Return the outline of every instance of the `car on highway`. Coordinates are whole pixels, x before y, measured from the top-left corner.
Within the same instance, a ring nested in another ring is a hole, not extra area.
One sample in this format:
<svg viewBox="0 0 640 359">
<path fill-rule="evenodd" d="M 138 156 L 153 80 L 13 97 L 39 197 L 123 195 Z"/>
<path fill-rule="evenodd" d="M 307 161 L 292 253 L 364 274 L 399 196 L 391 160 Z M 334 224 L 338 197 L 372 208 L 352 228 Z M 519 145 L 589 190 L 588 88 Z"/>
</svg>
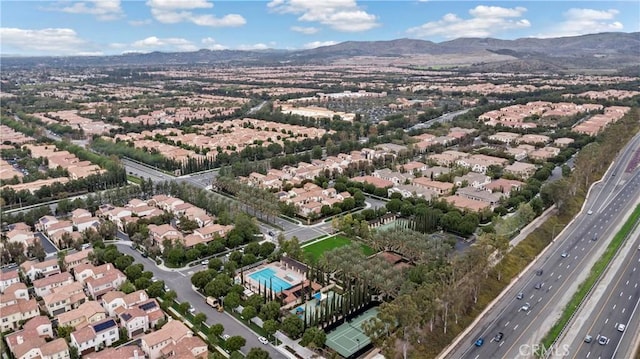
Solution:
<svg viewBox="0 0 640 359">
<path fill-rule="evenodd" d="M 481 337 L 479 338 L 475 341 L 475 346 L 477 347 L 481 347 L 484 343 L 484 339 Z"/>
<path fill-rule="evenodd" d="M 539 282 L 533 287 L 538 290 L 542 288 L 543 284 L 542 282 Z"/>
<path fill-rule="evenodd" d="M 258 336 L 258 339 L 261 343 L 266 345 L 267 344 L 270 342 L 264 337 L 260 336 L 259 338 Z"/>
<path fill-rule="evenodd" d="M 608 338 L 605 336 L 600 336 L 598 340 L 598 343 L 601 345 L 606 345 L 608 342 Z"/>
<path fill-rule="evenodd" d="M 593 238 L 592 236 L 592 241 L 597 241 L 598 237 L 597 234 L 594 234 Z"/>
<path fill-rule="evenodd" d="M 503 338 L 504 337 L 504 333 L 502 332 L 498 332 L 494 338 L 494 339 L 496 342 L 500 342 Z"/>
<path fill-rule="evenodd" d="M 584 339 L 584 342 L 587 343 L 591 343 L 593 338 L 591 335 L 586 335 Z"/>
<path fill-rule="evenodd" d="M 587 214 L 590 215 L 592 215 L 593 211 L 592 210 L 588 210 Z"/>
<path fill-rule="evenodd" d="M 564 251 L 566 252 L 562 252 L 561 257 L 564 258 L 568 257 L 569 253 L 568 255 L 568 252 Z"/>
<path fill-rule="evenodd" d="M 524 292 L 520 292 L 516 297 L 516 299 L 520 300 L 523 299 L 524 294 L 522 293 Z"/>
<path fill-rule="evenodd" d="M 536 271 L 536 275 L 538 276 L 541 276 L 543 273 L 543 269 L 539 269 Z"/>
<path fill-rule="evenodd" d="M 529 311 L 530 309 L 530 303 L 526 302 L 528 303 L 525 303 L 522 307 L 521 305 L 520 311 Z"/>
<path fill-rule="evenodd" d="M 626 327 L 626 325 L 621 323 L 619 325 L 618 323 L 617 330 L 620 332 L 624 332 L 624 331 Z"/>
</svg>

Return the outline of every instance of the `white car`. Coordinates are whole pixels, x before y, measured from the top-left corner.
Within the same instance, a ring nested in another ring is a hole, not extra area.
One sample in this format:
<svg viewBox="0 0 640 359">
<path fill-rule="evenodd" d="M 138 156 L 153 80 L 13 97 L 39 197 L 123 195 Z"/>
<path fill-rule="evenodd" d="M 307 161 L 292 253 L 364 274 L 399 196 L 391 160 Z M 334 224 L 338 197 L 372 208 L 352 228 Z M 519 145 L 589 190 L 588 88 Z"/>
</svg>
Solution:
<svg viewBox="0 0 640 359">
<path fill-rule="evenodd" d="M 194 314 L 196 311 L 194 307 L 193 309 L 192 305 L 188 310 L 189 313 Z"/>
<path fill-rule="evenodd" d="M 203 265 L 207 265 L 209 264 L 209 260 L 208 259 L 206 260 L 201 261 L 202 266 Z"/>
<path fill-rule="evenodd" d="M 258 339 L 261 343 L 266 345 L 267 344 L 270 342 L 264 337 L 260 336 L 259 338 L 258 336 Z"/>
<path fill-rule="evenodd" d="M 529 311 L 530 309 L 530 305 L 529 303 L 525 303 L 525 305 L 524 305 L 519 309 L 522 311 Z"/>
<path fill-rule="evenodd" d="M 223 334 L 222 337 L 222 339 L 226 341 L 227 340 L 231 337 L 229 334 Z"/>
<path fill-rule="evenodd" d="M 626 325 L 621 323 L 621 325 L 620 323 L 617 327 L 617 330 L 620 332 L 624 332 L 625 328 L 626 330 Z"/>
</svg>

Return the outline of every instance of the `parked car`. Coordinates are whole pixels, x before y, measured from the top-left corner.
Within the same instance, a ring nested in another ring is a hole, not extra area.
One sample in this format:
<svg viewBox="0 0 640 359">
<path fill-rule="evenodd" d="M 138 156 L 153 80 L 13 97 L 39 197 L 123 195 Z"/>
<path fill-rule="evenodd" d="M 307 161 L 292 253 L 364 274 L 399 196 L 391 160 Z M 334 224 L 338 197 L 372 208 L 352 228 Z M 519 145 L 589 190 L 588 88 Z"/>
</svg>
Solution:
<svg viewBox="0 0 640 359">
<path fill-rule="evenodd" d="M 194 307 L 193 309 L 192 305 L 190 308 L 189 306 L 188 312 L 192 314 L 193 315 L 196 311 Z"/>
<path fill-rule="evenodd" d="M 260 336 L 259 338 L 258 336 L 258 339 L 261 343 L 266 345 L 267 344 L 270 342 L 264 337 Z"/>
<path fill-rule="evenodd" d="M 207 259 L 202 261 L 201 262 L 202 265 L 207 265 L 209 264 L 209 260 Z"/>
<path fill-rule="evenodd" d="M 227 340 L 231 337 L 229 334 L 223 334 L 222 337 L 222 339 L 226 341 Z"/>
</svg>

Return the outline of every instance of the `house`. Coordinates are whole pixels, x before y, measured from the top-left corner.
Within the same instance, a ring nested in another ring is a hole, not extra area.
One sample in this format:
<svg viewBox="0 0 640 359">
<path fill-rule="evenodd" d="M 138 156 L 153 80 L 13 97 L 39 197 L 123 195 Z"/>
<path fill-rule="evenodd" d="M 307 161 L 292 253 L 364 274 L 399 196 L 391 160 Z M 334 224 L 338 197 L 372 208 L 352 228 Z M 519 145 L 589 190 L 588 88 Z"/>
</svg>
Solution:
<svg viewBox="0 0 640 359">
<path fill-rule="evenodd" d="M 528 151 L 520 147 L 514 148 L 509 147 L 504 151 L 509 155 L 513 156 L 516 161 L 519 161 L 525 159 L 528 155 Z"/>
<path fill-rule="evenodd" d="M 473 200 L 466 197 L 461 196 L 457 195 L 445 197 L 444 196 L 444 200 L 448 203 L 459 209 L 464 210 L 475 212 L 479 212 L 490 209 L 490 205 L 486 202 Z"/>
<path fill-rule="evenodd" d="M 45 231 L 46 235 L 52 236 L 59 232 L 73 232 L 73 222 L 71 221 L 66 220 L 62 220 L 47 227 Z"/>
<path fill-rule="evenodd" d="M 425 170 L 421 171 L 422 176 L 433 180 L 434 179 L 443 174 L 447 174 L 447 173 L 451 172 L 451 169 L 445 167 L 437 166 L 433 166 L 435 167 L 430 167 Z"/>
<path fill-rule="evenodd" d="M 0 311 L 0 331 L 3 332 L 17 329 L 21 322 L 40 315 L 37 301 L 35 299 L 25 300 L 20 299 L 15 302 L 15 304 L 5 305 Z"/>
<path fill-rule="evenodd" d="M 43 297 L 44 309 L 51 317 L 77 308 L 88 300 L 85 294 L 83 284 L 79 282 L 73 282 L 73 283 L 60 287 L 52 289 L 52 293 Z"/>
<path fill-rule="evenodd" d="M 460 176 L 454 178 L 454 184 L 459 187 L 465 187 L 464 184 L 465 184 L 474 188 L 483 188 L 487 184 L 491 183 L 491 179 L 490 177 L 480 173 L 470 172 L 470 173 Z"/>
<path fill-rule="evenodd" d="M 554 141 L 554 145 L 560 148 L 564 148 L 575 142 L 575 140 L 571 138 L 564 137 L 562 138 L 558 138 Z"/>
<path fill-rule="evenodd" d="M 487 203 L 492 209 L 498 205 L 502 195 L 498 193 L 494 193 L 484 190 L 470 187 L 466 187 L 457 190 L 455 195 L 477 201 Z"/>
<path fill-rule="evenodd" d="M 91 277 L 85 280 L 88 291 L 92 298 L 99 299 L 101 296 L 109 291 L 116 290 L 126 281 L 126 277 L 121 271 L 116 268 L 114 268 L 100 277 Z"/>
<path fill-rule="evenodd" d="M 181 321 L 171 320 L 163 326 L 160 330 L 147 334 L 140 339 L 140 346 L 149 359 L 158 359 L 163 356 L 163 349 L 171 345 L 175 345 L 185 339 L 193 337 L 193 333 Z M 206 347 L 204 352 L 206 354 Z"/>
<path fill-rule="evenodd" d="M 508 173 L 518 177 L 522 179 L 527 179 L 535 173 L 537 169 L 535 165 L 527 163 L 519 162 L 514 162 L 514 163 L 504 168 L 504 173 Z"/>
<path fill-rule="evenodd" d="M 146 332 L 150 329 L 149 322 L 148 314 L 140 308 L 135 307 L 127 309 L 117 315 L 119 316 L 120 322 L 121 327 L 125 329 L 127 334 L 128 338 L 132 338 L 136 336 Z"/>
<path fill-rule="evenodd" d="M 100 352 L 88 353 L 82 356 L 85 359 L 111 359 L 115 358 L 122 359 L 144 359 L 144 354 L 141 349 L 136 346 L 132 345 L 128 345 L 115 348 L 106 348 Z"/>
<path fill-rule="evenodd" d="M 150 224 L 148 227 L 150 236 L 154 244 L 159 246 L 162 250 L 164 247 L 163 242 L 166 240 L 180 240 L 183 238 L 182 233 L 175 228 L 168 224 L 158 225 Z"/>
<path fill-rule="evenodd" d="M 217 236 L 223 238 L 235 227 L 232 225 L 211 224 L 204 227 L 194 230 L 194 234 L 202 238 L 207 242 L 214 239 Z"/>
<path fill-rule="evenodd" d="M 551 141 L 550 137 L 544 135 L 534 134 L 526 134 L 521 136 L 518 140 L 519 143 L 536 144 L 545 144 Z"/>
<path fill-rule="evenodd" d="M 136 304 L 137 308 L 141 309 L 147 314 L 150 327 L 155 327 L 160 321 L 165 319 L 165 313 L 161 309 L 159 304 L 155 298 L 151 298 L 143 302 Z"/>
<path fill-rule="evenodd" d="M 50 259 L 42 262 L 32 261 L 26 261 L 20 265 L 20 269 L 25 276 L 29 277 L 29 279 L 33 281 L 40 275 L 46 277 L 52 275 L 57 274 L 61 272 L 57 259 Z"/>
<path fill-rule="evenodd" d="M 415 161 L 412 161 L 407 163 L 400 166 L 400 170 L 408 173 L 420 172 L 426 170 L 429 166 L 425 164 L 424 163 Z"/>
<path fill-rule="evenodd" d="M 516 133 L 506 132 L 498 132 L 488 137 L 488 139 L 492 141 L 501 142 L 506 144 L 510 144 L 520 138 L 521 135 Z"/>
<path fill-rule="evenodd" d="M 37 331 L 40 329 L 35 329 L 30 328 L 29 330 L 25 329 L 11 334 L 6 337 L 8 347 L 14 358 L 19 359 L 30 359 L 34 358 L 47 359 L 69 359 L 70 355 L 68 346 L 64 338 L 60 338 L 47 342 L 45 338 L 51 338 L 51 332 L 47 335 L 42 335 Z M 38 320 L 39 317 L 31 320 Z M 52 325 L 49 323 L 49 327 Z"/>
<path fill-rule="evenodd" d="M 405 174 L 398 172 L 392 171 L 388 169 L 381 169 L 372 173 L 373 176 L 392 182 L 395 185 L 405 184 L 411 181 L 414 177 L 412 173 L 405 173 Z"/>
<path fill-rule="evenodd" d="M 456 161 L 456 164 L 463 167 L 470 168 L 474 172 L 481 173 L 485 174 L 488 168 L 491 165 L 504 167 L 509 162 L 507 159 L 479 154 L 475 154 L 465 158 L 462 158 Z"/>
<path fill-rule="evenodd" d="M 10 271 L 4 272 L 0 271 L 0 293 L 4 293 L 5 289 L 12 285 L 17 283 L 21 281 L 20 280 L 18 270 L 12 270 Z"/>
<path fill-rule="evenodd" d="M 121 308 L 128 309 L 132 308 L 138 304 L 142 303 L 148 300 L 149 298 L 145 290 L 140 290 L 127 294 L 120 291 L 111 291 L 103 295 L 100 300 L 101 304 L 111 317 L 116 316 L 116 309 Z"/>
<path fill-rule="evenodd" d="M 206 359 L 208 354 L 207 345 L 200 337 L 193 336 L 191 337 L 187 337 L 176 343 L 172 343 L 162 349 L 161 353 L 163 357 L 194 358 L 199 359 Z"/>
<path fill-rule="evenodd" d="M 54 275 L 33 281 L 33 287 L 35 292 L 38 297 L 43 297 L 51 293 L 53 288 L 62 287 L 66 285 L 74 282 L 73 277 L 67 272 L 63 272 Z"/>
<path fill-rule="evenodd" d="M 414 179 L 413 184 L 430 190 L 435 192 L 439 195 L 447 194 L 451 192 L 454 186 L 452 183 L 435 181 L 429 179 L 425 177 L 421 177 Z"/>
<path fill-rule="evenodd" d="M 539 149 L 529 153 L 529 158 L 530 158 L 534 160 L 547 160 L 556 156 L 560 153 L 560 149 L 555 147 L 545 147 L 540 149 Z"/>
<path fill-rule="evenodd" d="M 71 212 L 71 218 L 73 219 L 87 217 L 92 217 L 92 216 L 91 212 L 83 208 L 79 208 L 74 210 Z"/>
<path fill-rule="evenodd" d="M 64 261 L 67 272 L 81 264 L 86 264 L 90 263 L 89 258 L 89 254 L 93 253 L 93 248 L 89 248 L 84 250 L 79 251 L 69 254 L 64 255 Z"/>
<path fill-rule="evenodd" d="M 5 293 L 0 295 L 0 308 L 10 305 L 16 304 L 22 300 L 29 300 L 29 293 L 27 288 L 24 283 L 15 283 L 6 288 Z"/>
<path fill-rule="evenodd" d="M 35 234 L 30 230 L 19 229 L 15 229 L 7 232 L 5 234 L 8 242 L 13 243 L 22 243 L 26 251 L 27 247 L 35 242 Z"/>
<path fill-rule="evenodd" d="M 48 317 L 44 316 L 38 316 L 28 320 L 24 325 L 22 329 L 13 333 L 5 335 L 5 339 L 9 350 L 15 358 L 30 358 L 35 357 L 40 354 L 38 348 L 53 336 L 52 324 Z"/>
<path fill-rule="evenodd" d="M 52 225 L 58 223 L 58 219 L 56 217 L 49 215 L 47 215 L 42 217 L 35 223 L 35 227 L 36 231 L 45 232 Z"/>
<path fill-rule="evenodd" d="M 58 326 L 71 326 L 77 329 L 106 319 L 106 313 L 97 301 L 87 301 L 79 306 L 78 308 L 58 315 Z"/>
<path fill-rule="evenodd" d="M 498 179 L 493 181 L 483 187 L 490 192 L 502 192 L 505 196 L 509 197 L 512 190 L 518 190 L 522 188 L 525 184 L 525 183 L 515 180 L 502 179 Z"/>
<path fill-rule="evenodd" d="M 119 333 L 118 326 L 114 319 L 110 318 L 94 323 L 77 330 L 71 333 L 70 344 L 78 349 L 79 354 L 83 355 L 83 354 L 100 350 L 105 347 L 110 346 L 115 342 L 119 340 Z"/>
<path fill-rule="evenodd" d="M 367 184 L 367 183 L 372 185 L 376 187 L 377 188 L 384 188 L 391 187 L 393 186 L 393 182 L 386 180 L 373 176 L 358 176 L 360 177 L 355 177 L 351 179 L 353 181 Z"/>
<path fill-rule="evenodd" d="M 415 185 L 399 185 L 388 189 L 388 194 L 390 197 L 392 193 L 399 193 L 405 198 L 415 197 L 424 198 L 428 201 L 438 196 L 438 193 L 430 189 L 421 186 Z"/>
<path fill-rule="evenodd" d="M 78 232 L 82 232 L 88 229 L 96 229 L 100 226 L 100 222 L 99 218 L 90 216 L 88 217 L 84 217 L 72 218 L 72 223 L 73 227 L 75 227 Z"/>
</svg>

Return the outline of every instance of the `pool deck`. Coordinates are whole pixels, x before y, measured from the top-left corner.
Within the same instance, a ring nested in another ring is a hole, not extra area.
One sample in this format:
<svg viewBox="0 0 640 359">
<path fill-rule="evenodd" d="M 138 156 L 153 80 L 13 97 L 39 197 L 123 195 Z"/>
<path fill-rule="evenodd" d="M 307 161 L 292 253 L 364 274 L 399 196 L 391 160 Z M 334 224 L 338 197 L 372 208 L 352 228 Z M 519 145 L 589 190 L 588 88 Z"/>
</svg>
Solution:
<svg viewBox="0 0 640 359">
<path fill-rule="evenodd" d="M 300 284 L 304 278 L 304 274 L 298 272 L 293 269 L 286 267 L 283 263 L 275 262 L 260 266 L 252 269 L 244 274 L 245 282 L 249 286 L 245 285 L 250 289 L 255 292 L 258 290 L 258 281 L 250 277 L 253 274 L 262 270 L 266 268 L 270 268 L 274 271 L 274 275 L 278 277 L 291 286 L 291 287 Z"/>
</svg>

